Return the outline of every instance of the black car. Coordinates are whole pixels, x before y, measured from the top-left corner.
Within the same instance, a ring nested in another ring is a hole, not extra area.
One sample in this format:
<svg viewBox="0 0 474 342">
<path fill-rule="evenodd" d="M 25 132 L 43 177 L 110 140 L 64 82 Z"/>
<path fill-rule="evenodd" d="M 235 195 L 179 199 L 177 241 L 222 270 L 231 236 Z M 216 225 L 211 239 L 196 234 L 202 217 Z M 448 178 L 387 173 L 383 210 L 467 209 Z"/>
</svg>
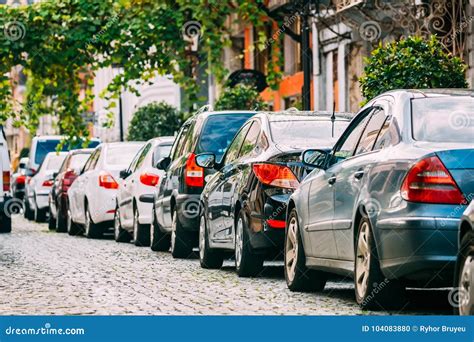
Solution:
<svg viewBox="0 0 474 342">
<path fill-rule="evenodd" d="M 239 276 L 256 276 L 262 269 L 264 259 L 281 257 L 285 233 L 285 222 L 286 204 L 291 194 L 310 170 L 302 163 L 300 158 L 303 150 L 310 147 L 330 148 L 350 122 L 351 115 L 344 114 L 289 112 L 291 113 L 262 113 L 255 116 L 242 127 L 229 147 L 225 157 L 221 160 L 211 153 L 200 154 L 196 158 L 197 164 L 205 168 L 213 168 L 219 171 L 209 179 L 201 197 L 202 203 L 199 238 L 200 260 L 201 266 L 205 268 L 220 268 L 225 257 L 231 252 L 235 253 L 235 264 Z"/>
<path fill-rule="evenodd" d="M 196 164 L 195 158 L 197 154 L 207 152 L 216 154 L 217 162 L 221 160 L 235 134 L 247 120 L 256 113 L 251 111 L 209 111 L 197 113 L 183 124 L 174 143 L 169 156 L 158 161 L 156 168 L 166 171 L 154 194 L 153 218 L 151 230 L 151 250 L 168 250 L 171 244 L 171 252 L 174 258 L 186 258 L 192 253 L 192 249 L 198 245 L 199 218 L 199 208 L 200 196 L 209 176 L 215 171 L 208 169 L 204 169 Z"/>
</svg>

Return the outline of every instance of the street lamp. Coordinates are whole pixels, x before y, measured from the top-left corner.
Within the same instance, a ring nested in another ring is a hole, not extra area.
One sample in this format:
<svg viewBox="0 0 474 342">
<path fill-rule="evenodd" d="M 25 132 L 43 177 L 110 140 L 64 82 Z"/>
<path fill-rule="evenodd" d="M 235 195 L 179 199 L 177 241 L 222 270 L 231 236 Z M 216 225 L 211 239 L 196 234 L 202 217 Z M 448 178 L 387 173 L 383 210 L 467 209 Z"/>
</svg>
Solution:
<svg viewBox="0 0 474 342">
<path fill-rule="evenodd" d="M 124 141 L 124 137 L 123 116 L 122 95 L 122 94 L 121 90 L 119 93 L 119 97 L 118 102 L 119 102 L 118 106 L 119 116 L 119 138 L 122 143 Z M 122 65 L 113 63 L 112 66 L 112 73 L 114 78 L 123 72 L 123 67 Z"/>
</svg>

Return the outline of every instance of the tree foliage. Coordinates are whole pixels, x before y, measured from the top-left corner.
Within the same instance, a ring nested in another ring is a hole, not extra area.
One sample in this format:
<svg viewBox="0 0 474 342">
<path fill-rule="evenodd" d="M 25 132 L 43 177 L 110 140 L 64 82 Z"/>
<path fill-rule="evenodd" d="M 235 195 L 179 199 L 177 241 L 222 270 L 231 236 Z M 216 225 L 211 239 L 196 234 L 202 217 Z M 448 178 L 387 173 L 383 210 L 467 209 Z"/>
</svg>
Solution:
<svg viewBox="0 0 474 342">
<path fill-rule="evenodd" d="M 97 68 L 118 65 L 123 68 L 123 72 L 116 76 L 102 96 L 107 99 L 117 99 L 119 93 L 126 88 L 133 91 L 136 79 L 148 81 L 156 75 L 170 74 L 186 91 L 189 101 L 193 101 L 199 88 L 189 71 L 192 64 L 186 48 L 188 43 L 183 40 L 182 33 L 190 21 L 197 21 L 201 27 L 199 58 L 208 61 L 209 70 L 221 81 L 227 73 L 221 62 L 222 47 L 231 44 L 227 24 L 229 15 L 235 14 L 239 19 L 252 24 L 262 33 L 256 44 L 262 49 L 265 38 L 260 28 L 264 22 L 263 0 L 242 1 L 224 0 L 63 0 L 59 1 L 42 1 L 26 6 L 13 6 L 0 5 L 0 25 L 6 39 L 0 39 L 0 123 L 13 116 L 16 126 L 24 125 L 34 131 L 41 115 L 50 114 L 56 115 L 60 130 L 72 136 L 86 135 L 87 131 L 83 116 L 89 109 L 93 98 L 91 81 Z M 20 104 L 13 102 L 11 82 L 8 74 L 14 66 L 21 66 L 28 77 L 26 100 Z M 268 77 L 272 85 L 277 84 L 279 70 L 271 65 Z M 271 63 L 277 63 L 278 48 L 271 59 Z M 79 97 L 80 89 L 88 89 L 83 95 Z"/>
<path fill-rule="evenodd" d="M 370 58 L 367 58 L 364 73 L 360 80 L 363 94 L 368 100 L 386 91 L 397 89 L 455 88 L 464 88 L 468 86 L 465 76 L 465 71 L 467 67 L 460 58 L 452 56 L 445 51 L 436 37 L 432 36 L 428 41 L 420 37 L 409 37 L 396 42 L 391 42 L 384 46 L 380 44 L 378 48 L 374 50 Z"/>
<path fill-rule="evenodd" d="M 178 131 L 184 120 L 184 116 L 175 108 L 164 102 L 153 102 L 145 106 L 139 108 L 134 114 L 129 127 L 127 140 L 134 141 L 146 141 L 153 138 L 163 136 L 173 136 Z"/>
<path fill-rule="evenodd" d="M 223 92 L 219 98 L 216 102 L 215 107 L 216 110 L 266 110 L 266 104 L 261 98 L 259 92 L 255 89 L 247 85 L 237 84 L 234 88 L 229 87 L 225 88 Z"/>
</svg>

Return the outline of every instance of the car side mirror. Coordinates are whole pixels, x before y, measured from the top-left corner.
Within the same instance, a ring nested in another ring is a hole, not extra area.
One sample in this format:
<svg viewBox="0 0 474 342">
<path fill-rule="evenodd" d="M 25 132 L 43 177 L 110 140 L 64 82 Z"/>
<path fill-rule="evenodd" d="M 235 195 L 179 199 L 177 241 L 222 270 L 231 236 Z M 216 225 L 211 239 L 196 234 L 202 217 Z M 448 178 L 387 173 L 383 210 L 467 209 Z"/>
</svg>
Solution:
<svg viewBox="0 0 474 342">
<path fill-rule="evenodd" d="M 195 161 L 197 165 L 203 168 L 208 168 L 206 169 L 214 168 L 216 165 L 216 158 L 215 154 L 211 153 L 204 153 L 196 156 Z"/>
<path fill-rule="evenodd" d="M 36 171 L 34 169 L 30 168 L 29 167 L 26 171 L 26 176 L 31 177 L 33 177 L 36 173 Z"/>
<path fill-rule="evenodd" d="M 319 149 L 308 149 L 303 152 L 301 157 L 303 164 L 314 168 L 323 169 L 325 168 L 325 163 L 327 158 L 331 151 Z"/>
<path fill-rule="evenodd" d="M 53 180 L 54 179 L 58 176 L 58 172 L 54 172 L 52 175 Z"/>
<path fill-rule="evenodd" d="M 167 170 L 171 162 L 171 158 L 169 157 L 165 157 L 158 160 L 158 162 L 156 164 L 156 168 L 160 170 Z"/>
<path fill-rule="evenodd" d="M 124 169 L 126 170 L 121 170 L 119 174 L 119 177 L 122 179 L 124 179 L 128 177 L 129 175 L 129 174 L 128 170 Z"/>
</svg>

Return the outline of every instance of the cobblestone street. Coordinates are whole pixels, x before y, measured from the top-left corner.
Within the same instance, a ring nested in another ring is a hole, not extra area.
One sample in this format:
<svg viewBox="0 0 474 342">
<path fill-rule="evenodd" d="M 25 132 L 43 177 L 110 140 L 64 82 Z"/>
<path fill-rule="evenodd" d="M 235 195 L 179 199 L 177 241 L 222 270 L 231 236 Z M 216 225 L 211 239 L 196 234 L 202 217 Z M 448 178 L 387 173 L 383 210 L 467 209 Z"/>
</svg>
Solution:
<svg viewBox="0 0 474 342">
<path fill-rule="evenodd" d="M 233 262 L 228 261 L 222 270 L 205 270 L 200 268 L 198 260 L 174 260 L 169 253 L 154 253 L 148 248 L 139 248 L 129 244 L 119 244 L 110 239 L 90 240 L 83 237 L 75 237 L 48 231 L 47 225 L 29 222 L 17 216 L 14 220 L 12 233 L 0 235 L 0 315 L 7 315 L 90 315 L 94 314 L 167 315 L 218 315 L 222 314 L 255 315 L 289 314 L 294 315 L 337 315 L 368 314 L 359 309 L 353 297 L 353 286 L 350 280 L 329 281 L 323 294 L 307 293 L 292 293 L 286 288 L 281 264 L 269 264 L 260 278 L 250 279 L 239 278 L 234 271 Z M 448 304 L 448 291 L 413 291 L 408 292 L 410 303 L 401 314 L 449 314 L 451 310 Z"/>
</svg>

